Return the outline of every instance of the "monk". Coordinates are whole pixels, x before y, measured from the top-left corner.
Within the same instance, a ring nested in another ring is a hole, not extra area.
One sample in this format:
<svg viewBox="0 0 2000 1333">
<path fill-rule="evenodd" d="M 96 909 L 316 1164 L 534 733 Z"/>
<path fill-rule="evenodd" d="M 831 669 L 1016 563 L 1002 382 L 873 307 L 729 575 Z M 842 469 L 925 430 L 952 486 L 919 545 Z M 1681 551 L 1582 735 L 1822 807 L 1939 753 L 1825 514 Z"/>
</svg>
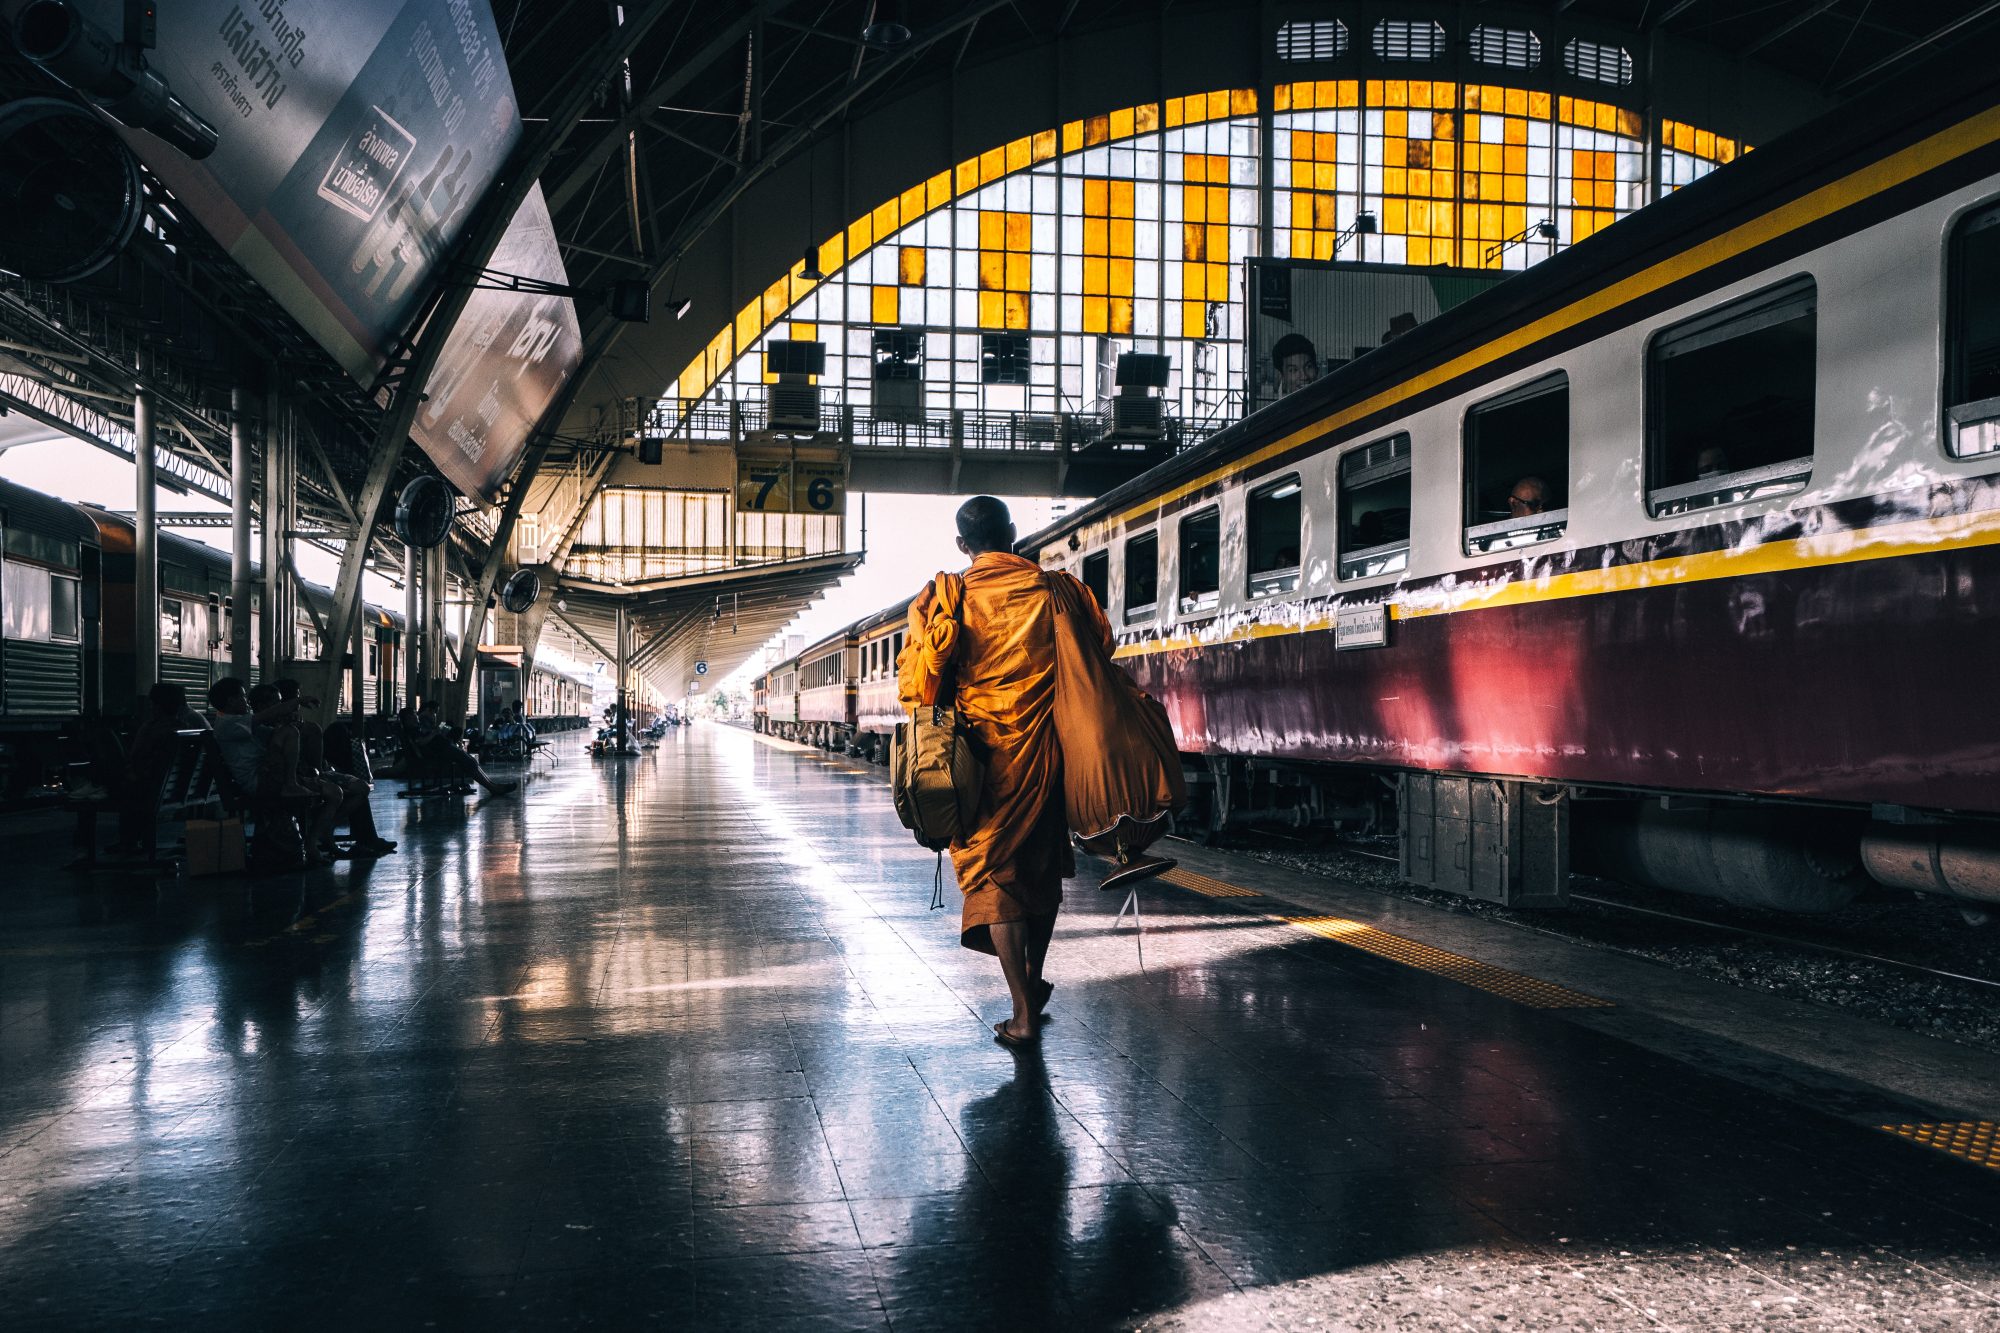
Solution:
<svg viewBox="0 0 2000 1333">
<path fill-rule="evenodd" d="M 1014 1047 L 1033 1043 L 1039 1036 L 1038 1017 L 1054 989 L 1042 976 L 1065 880 L 1076 872 L 1065 812 L 1061 753 L 1054 722 L 1056 670 L 1055 625 L 1047 579 L 1068 579 L 1095 622 L 1091 629 L 1109 652 L 1111 632 L 1092 596 L 1066 573 L 1046 575 L 1038 565 L 1013 553 L 1015 527 L 1003 501 L 983 495 L 967 501 L 957 513 L 958 548 L 972 559 L 961 583 L 943 576 L 915 598 L 909 612 L 908 645 L 899 663 L 899 690 L 905 711 L 934 704 L 942 675 L 950 677 L 957 708 L 969 724 L 985 757 L 985 781 L 973 830 L 949 849 L 963 897 L 961 944 L 997 957 L 1009 989 L 1013 1014 L 994 1028 L 997 1040 Z"/>
</svg>

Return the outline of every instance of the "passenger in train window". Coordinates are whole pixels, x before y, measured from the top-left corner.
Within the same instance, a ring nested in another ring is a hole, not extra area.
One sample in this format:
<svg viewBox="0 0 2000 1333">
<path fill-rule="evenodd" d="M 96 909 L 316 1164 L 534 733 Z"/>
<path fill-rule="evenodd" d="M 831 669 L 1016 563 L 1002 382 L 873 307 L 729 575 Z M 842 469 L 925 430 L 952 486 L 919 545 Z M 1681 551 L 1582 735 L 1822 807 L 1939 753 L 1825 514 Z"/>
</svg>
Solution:
<svg viewBox="0 0 2000 1333">
<path fill-rule="evenodd" d="M 1728 451 L 1719 446 L 1708 446 L 1699 452 L 1696 462 L 1696 478 L 1703 479 L 1723 475 L 1730 471 Z"/>
<path fill-rule="evenodd" d="M 1539 476 L 1524 476 L 1516 481 L 1510 491 L 1507 502 L 1510 516 L 1521 517 L 1545 512 L 1548 508 L 1548 486 Z"/>
<path fill-rule="evenodd" d="M 1283 335 L 1273 344 L 1271 356 L 1278 377 L 1281 396 L 1289 394 L 1317 380 L 1320 375 L 1320 366 L 1315 345 L 1301 333 L 1292 332 Z"/>
</svg>

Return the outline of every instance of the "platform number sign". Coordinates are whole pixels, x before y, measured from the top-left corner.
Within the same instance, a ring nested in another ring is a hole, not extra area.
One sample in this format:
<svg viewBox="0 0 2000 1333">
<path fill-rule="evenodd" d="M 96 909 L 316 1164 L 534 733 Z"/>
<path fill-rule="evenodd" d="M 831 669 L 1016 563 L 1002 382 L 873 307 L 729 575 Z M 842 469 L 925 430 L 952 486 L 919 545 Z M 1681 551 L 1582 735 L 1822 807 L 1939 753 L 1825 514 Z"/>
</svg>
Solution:
<svg viewBox="0 0 2000 1333">
<path fill-rule="evenodd" d="M 844 513 L 846 479 L 844 466 L 837 458 L 821 459 L 743 456 L 738 459 L 737 504 L 740 512 L 838 515 Z"/>
<path fill-rule="evenodd" d="M 705 676 L 709 670 L 706 660 L 699 660 L 694 663 L 694 669 L 697 676 Z"/>
</svg>

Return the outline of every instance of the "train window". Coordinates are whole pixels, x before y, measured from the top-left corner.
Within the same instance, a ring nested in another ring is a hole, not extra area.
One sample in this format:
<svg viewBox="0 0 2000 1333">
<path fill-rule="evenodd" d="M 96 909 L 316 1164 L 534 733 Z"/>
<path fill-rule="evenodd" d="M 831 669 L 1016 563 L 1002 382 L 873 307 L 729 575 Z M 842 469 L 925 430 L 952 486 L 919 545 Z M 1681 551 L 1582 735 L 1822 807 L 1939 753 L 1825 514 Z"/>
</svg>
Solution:
<svg viewBox="0 0 2000 1333">
<path fill-rule="evenodd" d="M 1949 431 L 1947 447 L 1952 456 L 1963 457 L 2000 453 L 2000 204 L 1968 216 L 1955 227 L 1950 243 L 1947 306 L 1948 341 L 1945 394 Z"/>
<path fill-rule="evenodd" d="M 1149 619 L 1154 615 L 1157 603 L 1158 581 L 1158 534 L 1155 530 L 1132 538 L 1125 543 L 1124 619 L 1127 623 Z"/>
<path fill-rule="evenodd" d="M 50 638 L 49 609 L 50 573 L 38 567 L 9 561 L 0 566 L 0 633 L 12 641 L 46 641 Z"/>
<path fill-rule="evenodd" d="M 81 640 L 80 595 L 80 581 L 60 576 L 52 576 L 50 586 L 50 636 L 53 641 L 63 643 L 75 643 Z"/>
<path fill-rule="evenodd" d="M 1080 580 L 1095 598 L 1100 609 L 1108 606 L 1109 574 L 1109 551 L 1097 551 L 1086 555 L 1082 562 Z"/>
<path fill-rule="evenodd" d="M 183 639 L 183 605 L 179 600 L 162 598 L 159 603 L 160 635 L 160 650 L 178 654 L 182 651 Z"/>
<path fill-rule="evenodd" d="M 1812 279 L 1803 277 L 1669 328 L 1652 339 L 1647 356 L 1647 488 L 1649 512 L 1656 517 L 1760 498 L 1802 488 L 1812 469 L 1816 364 L 1816 292 Z"/>
<path fill-rule="evenodd" d="M 1247 504 L 1247 551 L 1249 558 L 1247 591 L 1252 598 L 1291 591 L 1297 587 L 1300 567 L 1301 539 L 1301 480 L 1295 473 L 1251 491 Z"/>
<path fill-rule="evenodd" d="M 1337 573 L 1342 580 L 1377 577 L 1405 570 L 1408 559 L 1411 513 L 1411 444 L 1409 435 L 1399 434 L 1348 452 L 1339 460 Z"/>
<path fill-rule="evenodd" d="M 1219 603 L 1221 522 L 1219 508 L 1211 507 L 1198 513 L 1185 516 L 1178 523 L 1178 565 L 1179 581 L 1178 612 L 1183 615 L 1197 614 L 1214 610 Z"/>
<path fill-rule="evenodd" d="M 1566 375 L 1557 372 L 1474 406 L 1467 412 L 1464 435 L 1465 461 L 1465 547 L 1467 554 L 1479 554 L 1556 538 L 1566 529 L 1569 473 L 1569 387 Z"/>
</svg>

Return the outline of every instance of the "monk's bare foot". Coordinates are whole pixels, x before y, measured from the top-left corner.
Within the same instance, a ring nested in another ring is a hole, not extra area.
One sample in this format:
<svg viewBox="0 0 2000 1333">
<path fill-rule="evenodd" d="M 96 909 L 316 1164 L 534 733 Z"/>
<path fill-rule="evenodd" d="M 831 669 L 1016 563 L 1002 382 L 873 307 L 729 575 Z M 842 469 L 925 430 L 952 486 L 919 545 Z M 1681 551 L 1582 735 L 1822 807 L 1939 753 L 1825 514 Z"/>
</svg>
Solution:
<svg viewBox="0 0 2000 1333">
<path fill-rule="evenodd" d="M 1039 1034 L 1031 1020 L 1026 1022 L 1014 1019 L 993 1025 L 996 1038 L 1001 1044 L 1011 1047 L 1018 1048 L 1032 1045 L 1038 1040 Z"/>
</svg>

